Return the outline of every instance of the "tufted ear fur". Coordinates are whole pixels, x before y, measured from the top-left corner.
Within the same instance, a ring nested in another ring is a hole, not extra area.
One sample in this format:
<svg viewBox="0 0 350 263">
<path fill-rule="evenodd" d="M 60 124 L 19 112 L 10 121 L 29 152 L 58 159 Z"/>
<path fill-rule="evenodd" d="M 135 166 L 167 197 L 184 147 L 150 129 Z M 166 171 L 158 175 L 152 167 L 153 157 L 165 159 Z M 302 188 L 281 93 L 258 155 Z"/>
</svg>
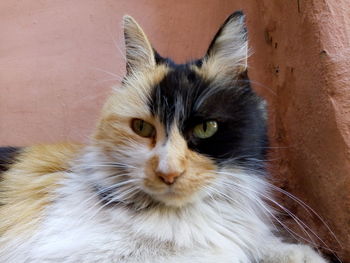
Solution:
<svg viewBox="0 0 350 263">
<path fill-rule="evenodd" d="M 222 74 L 233 76 L 233 75 L 237 75 L 247 70 L 248 47 L 247 34 L 245 23 L 245 17 L 242 11 L 237 11 L 228 17 L 214 37 L 204 58 L 204 66 L 207 67 L 208 74 L 216 76 Z"/>
<path fill-rule="evenodd" d="M 145 34 L 141 28 L 138 24 L 131 16 L 125 15 L 123 18 L 123 23 L 125 43 L 126 48 L 127 70 L 127 74 L 128 74 L 156 66 L 155 55 L 153 49 L 150 43 Z"/>
</svg>

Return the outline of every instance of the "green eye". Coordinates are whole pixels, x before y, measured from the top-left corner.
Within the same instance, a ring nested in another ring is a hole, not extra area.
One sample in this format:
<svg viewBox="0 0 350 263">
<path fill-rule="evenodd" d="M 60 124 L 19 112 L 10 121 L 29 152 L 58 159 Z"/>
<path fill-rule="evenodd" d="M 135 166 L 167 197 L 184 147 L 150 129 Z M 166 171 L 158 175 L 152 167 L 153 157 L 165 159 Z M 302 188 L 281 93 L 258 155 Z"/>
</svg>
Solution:
<svg viewBox="0 0 350 263">
<path fill-rule="evenodd" d="M 155 134 L 155 130 L 154 126 L 149 123 L 144 121 L 140 119 L 133 119 L 132 122 L 131 126 L 134 132 L 140 136 L 143 137 L 153 137 Z"/>
<path fill-rule="evenodd" d="M 212 136 L 216 133 L 218 129 L 218 125 L 216 121 L 207 121 L 195 126 L 193 132 L 194 136 L 199 138 L 204 139 L 208 138 Z"/>
</svg>

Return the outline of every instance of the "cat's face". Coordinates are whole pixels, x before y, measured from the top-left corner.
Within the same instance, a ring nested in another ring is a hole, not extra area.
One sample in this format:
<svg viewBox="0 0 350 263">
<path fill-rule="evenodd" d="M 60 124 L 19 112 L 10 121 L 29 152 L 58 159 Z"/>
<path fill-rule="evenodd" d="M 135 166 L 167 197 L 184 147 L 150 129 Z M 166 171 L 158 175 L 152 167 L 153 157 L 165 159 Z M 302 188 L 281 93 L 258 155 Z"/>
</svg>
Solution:
<svg viewBox="0 0 350 263">
<path fill-rule="evenodd" d="M 252 160 L 262 160 L 265 140 L 265 124 L 262 100 L 254 94 L 250 87 L 246 72 L 247 50 L 246 33 L 243 14 L 237 12 L 230 16 L 217 34 L 212 42 L 206 55 L 203 59 L 182 65 L 177 65 L 170 60 L 163 58 L 154 51 L 142 30 L 132 18 L 124 17 L 127 61 L 127 74 L 121 87 L 116 88 L 106 104 L 95 137 L 95 145 L 99 150 L 100 163 L 116 164 L 109 167 L 110 171 L 98 179 L 99 189 L 105 189 L 109 200 L 136 200 L 136 196 L 141 194 L 142 198 L 149 198 L 170 206 L 182 206 L 205 198 L 215 182 L 221 177 L 220 171 L 227 169 L 233 171 L 252 167 Z"/>
</svg>

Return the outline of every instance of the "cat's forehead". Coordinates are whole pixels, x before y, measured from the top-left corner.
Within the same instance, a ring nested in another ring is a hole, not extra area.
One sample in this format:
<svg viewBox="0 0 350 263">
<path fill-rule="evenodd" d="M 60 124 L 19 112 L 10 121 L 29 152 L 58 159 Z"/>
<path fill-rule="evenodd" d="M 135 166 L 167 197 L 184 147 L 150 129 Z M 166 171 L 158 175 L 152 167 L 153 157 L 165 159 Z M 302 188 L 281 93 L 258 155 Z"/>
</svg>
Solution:
<svg viewBox="0 0 350 263">
<path fill-rule="evenodd" d="M 150 92 L 150 98 L 148 104 L 150 110 L 153 116 L 156 116 L 169 130 L 172 123 L 176 121 L 178 125 L 183 126 L 188 122 L 193 122 L 213 119 L 231 117 L 232 109 L 231 108 L 232 104 L 236 98 L 240 97 L 240 91 L 245 84 L 237 80 L 232 80 L 228 83 L 225 79 L 220 78 L 212 79 L 203 72 L 201 66 L 200 60 L 186 64 L 178 65 L 172 62 L 167 62 L 168 70 L 160 80 L 151 87 Z"/>
<path fill-rule="evenodd" d="M 208 87 L 208 82 L 200 73 L 200 67 L 193 63 L 183 64 L 176 64 L 172 63 L 167 65 L 168 69 L 166 73 L 163 77 L 153 88 L 153 92 L 163 92 L 163 96 L 174 96 L 174 95 L 178 96 L 185 95 L 190 92 L 195 88 L 204 87 L 204 83 Z"/>
<path fill-rule="evenodd" d="M 162 122 L 166 124 L 176 118 L 177 122 L 193 112 L 195 107 L 196 94 L 198 95 L 208 88 L 209 88 L 209 84 L 196 70 L 197 67 L 192 63 L 179 65 L 172 63 L 167 63 L 168 69 L 169 69 L 162 79 L 155 85 L 154 85 L 150 91 L 150 97 L 149 106 L 153 115 L 156 115 L 160 120 Z"/>
</svg>

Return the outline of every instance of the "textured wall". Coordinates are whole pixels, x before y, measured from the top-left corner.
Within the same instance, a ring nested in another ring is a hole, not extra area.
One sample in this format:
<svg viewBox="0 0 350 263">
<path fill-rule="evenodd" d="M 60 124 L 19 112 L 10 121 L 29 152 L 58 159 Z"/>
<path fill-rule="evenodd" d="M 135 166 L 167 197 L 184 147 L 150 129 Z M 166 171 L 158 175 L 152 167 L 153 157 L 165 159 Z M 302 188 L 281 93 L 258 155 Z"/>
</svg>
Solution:
<svg viewBox="0 0 350 263">
<path fill-rule="evenodd" d="M 276 93 L 271 101 L 271 136 L 274 141 L 274 145 L 281 148 L 275 150 L 274 174 L 281 180 L 280 184 L 301 198 L 318 212 L 321 217 L 327 222 L 338 238 L 342 248 L 337 243 L 322 222 L 315 220 L 315 216 L 311 216 L 289 199 L 285 200 L 291 210 L 301 216 L 308 226 L 312 226 L 326 243 L 339 252 L 344 261 L 350 262 L 350 101 L 350 15 L 350 2 L 318 0 L 302 1 L 277 1 L 262 1 L 257 4 L 261 21 L 264 27 L 266 45 L 257 46 L 259 61 L 253 65 L 257 68 L 257 78 L 264 75 L 269 77 L 259 79 Z"/>
<path fill-rule="evenodd" d="M 270 163 L 278 185 L 298 196 L 312 206 L 329 225 L 338 237 L 343 247 L 339 247 L 322 223 L 306 213 L 296 202 L 282 196 L 285 206 L 295 213 L 317 232 L 325 243 L 338 251 L 344 260 L 350 261 L 350 161 L 350 138 L 349 129 L 350 109 L 349 74 L 350 5 L 347 0 L 330 1 L 324 0 L 239 0 L 235 1 L 181 0 L 174 2 L 159 0 L 99 0 L 23 1 L 1 0 L 0 5 L 0 30 L 1 34 L 0 51 L 0 144 L 25 145 L 37 143 L 73 140 L 84 141 L 92 130 L 100 108 L 111 87 L 124 74 L 123 42 L 120 22 L 122 15 L 127 13 L 135 17 L 145 30 L 157 50 L 162 54 L 173 58 L 178 62 L 203 55 L 212 36 L 228 14 L 237 9 L 243 9 L 247 13 L 248 25 L 253 53 L 250 59 L 250 75 L 256 88 L 270 103 L 270 130 L 273 147 Z"/>
</svg>

